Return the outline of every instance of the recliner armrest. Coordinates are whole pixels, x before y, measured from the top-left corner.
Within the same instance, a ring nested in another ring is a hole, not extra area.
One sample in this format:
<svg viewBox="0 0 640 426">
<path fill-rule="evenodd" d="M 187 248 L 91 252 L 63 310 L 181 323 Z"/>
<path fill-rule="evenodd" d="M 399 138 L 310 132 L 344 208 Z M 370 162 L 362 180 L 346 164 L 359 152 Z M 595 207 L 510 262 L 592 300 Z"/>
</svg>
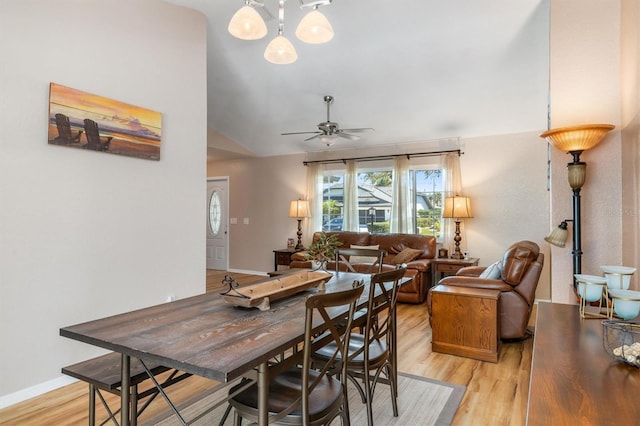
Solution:
<svg viewBox="0 0 640 426">
<path fill-rule="evenodd" d="M 487 268 L 483 266 L 466 266 L 468 267 L 463 267 L 458 270 L 455 275 L 460 276 L 466 276 L 477 277 Z"/>
<path fill-rule="evenodd" d="M 455 276 L 449 276 L 442 279 L 438 282 L 439 285 L 460 286 L 472 288 L 489 289 L 498 290 L 506 292 L 509 292 L 513 290 L 512 286 L 500 279 L 483 279 L 475 277 L 454 275 Z"/>
</svg>

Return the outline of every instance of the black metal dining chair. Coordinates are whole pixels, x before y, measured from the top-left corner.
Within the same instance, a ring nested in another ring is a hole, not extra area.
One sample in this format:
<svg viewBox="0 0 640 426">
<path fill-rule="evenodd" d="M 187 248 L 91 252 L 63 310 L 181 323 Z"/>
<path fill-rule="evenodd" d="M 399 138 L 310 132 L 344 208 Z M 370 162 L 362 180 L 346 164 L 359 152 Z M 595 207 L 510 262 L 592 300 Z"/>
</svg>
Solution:
<svg viewBox="0 0 640 426">
<path fill-rule="evenodd" d="M 338 374 L 330 375 L 338 360 L 346 358 L 356 304 L 364 289 L 363 283 L 355 281 L 352 289 L 335 292 L 312 294 L 306 301 L 304 345 L 302 352 L 302 360 L 297 356 L 293 355 L 277 364 L 270 366 L 269 392 L 267 398 L 267 407 L 269 414 L 269 423 L 293 425 L 312 425 L 329 424 L 334 418 L 341 417 L 342 425 L 349 425 L 349 415 L 346 385 L 347 377 L 346 365 L 342 365 Z M 258 422 L 258 389 L 255 383 L 238 394 L 234 395 L 244 384 L 238 385 L 230 390 L 231 397 L 229 403 L 235 410 L 235 424 L 239 426 L 244 418 L 254 422 Z M 311 356 L 315 350 L 330 343 L 334 349 L 334 353 L 328 355 L 326 364 L 321 368 L 313 369 Z M 345 314 L 335 318 L 336 306 L 349 307 Z"/>
<path fill-rule="evenodd" d="M 375 388 L 378 383 L 388 383 L 390 387 L 393 415 L 398 417 L 397 396 L 397 346 L 395 329 L 396 325 L 396 304 L 399 285 L 406 271 L 406 267 L 401 267 L 395 270 L 379 273 L 372 276 L 369 289 L 369 295 L 364 327 L 361 333 L 352 333 L 349 343 L 349 352 L 347 366 L 348 377 L 355 385 L 359 392 L 363 402 L 367 405 L 367 417 L 369 426 L 373 425 L 372 401 Z M 336 350 L 331 343 L 317 351 L 313 356 L 314 360 L 322 362 L 327 362 Z M 386 377 L 380 377 L 383 372 Z"/>
</svg>

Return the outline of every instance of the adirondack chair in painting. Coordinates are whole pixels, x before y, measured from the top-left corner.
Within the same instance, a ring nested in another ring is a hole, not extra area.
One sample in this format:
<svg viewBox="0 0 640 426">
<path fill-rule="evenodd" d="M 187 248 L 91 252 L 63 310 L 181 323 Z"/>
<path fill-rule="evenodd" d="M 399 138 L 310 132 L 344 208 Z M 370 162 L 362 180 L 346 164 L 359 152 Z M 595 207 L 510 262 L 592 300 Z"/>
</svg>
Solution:
<svg viewBox="0 0 640 426">
<path fill-rule="evenodd" d="M 98 125 L 95 121 L 88 119 L 84 120 L 87 143 L 83 148 L 90 149 L 100 151 L 108 151 L 110 143 L 113 137 L 106 137 L 105 141 L 100 137 Z"/>
<path fill-rule="evenodd" d="M 55 116 L 56 124 L 59 135 L 53 139 L 52 143 L 56 144 L 69 145 L 73 143 L 80 143 L 80 138 L 83 131 L 81 130 L 74 136 L 70 125 L 69 118 L 65 115 L 58 112 Z"/>
</svg>

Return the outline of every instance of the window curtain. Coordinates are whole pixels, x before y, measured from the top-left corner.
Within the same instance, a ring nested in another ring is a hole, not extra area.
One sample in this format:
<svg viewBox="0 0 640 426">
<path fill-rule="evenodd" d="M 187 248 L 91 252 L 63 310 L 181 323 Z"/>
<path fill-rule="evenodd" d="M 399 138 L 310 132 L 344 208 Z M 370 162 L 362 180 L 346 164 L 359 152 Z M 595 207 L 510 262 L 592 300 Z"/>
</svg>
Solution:
<svg viewBox="0 0 640 426">
<path fill-rule="evenodd" d="M 441 166 L 444 176 L 444 197 L 449 197 L 462 194 L 461 173 L 460 169 L 459 154 L 455 153 L 449 153 L 441 157 Z M 443 243 L 449 250 L 451 253 L 453 245 L 453 239 L 455 235 L 455 219 L 443 219 L 443 224 L 442 239 Z M 463 235 L 462 241 L 463 243 L 467 240 Z"/>
<path fill-rule="evenodd" d="M 410 189 L 409 160 L 406 156 L 394 157 L 394 162 L 392 174 L 392 201 L 390 231 L 393 233 L 414 233 L 413 214 L 413 204 Z"/>
<path fill-rule="evenodd" d="M 307 165 L 307 191 L 306 193 L 309 204 L 310 217 L 306 219 L 306 224 L 304 229 L 306 241 L 308 241 L 310 245 L 311 243 L 313 232 L 321 230 L 323 222 L 322 210 L 323 188 L 323 165 L 316 163 Z"/>
<path fill-rule="evenodd" d="M 358 204 L 358 192 L 357 177 L 356 160 L 348 160 L 346 163 L 346 170 L 344 182 L 343 213 L 343 230 L 357 232 L 359 229 Z"/>
</svg>

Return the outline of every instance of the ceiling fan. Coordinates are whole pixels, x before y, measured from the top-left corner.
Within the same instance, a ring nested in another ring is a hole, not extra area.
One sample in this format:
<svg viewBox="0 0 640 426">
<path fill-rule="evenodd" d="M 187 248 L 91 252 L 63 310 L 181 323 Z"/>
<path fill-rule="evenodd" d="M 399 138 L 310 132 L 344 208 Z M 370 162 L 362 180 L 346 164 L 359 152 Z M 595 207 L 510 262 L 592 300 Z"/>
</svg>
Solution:
<svg viewBox="0 0 640 426">
<path fill-rule="evenodd" d="M 282 135 L 314 134 L 310 137 L 304 140 L 307 141 L 317 139 L 329 146 L 334 143 L 337 138 L 343 138 L 351 140 L 358 140 L 360 137 L 351 133 L 359 133 L 371 130 L 372 131 L 375 129 L 371 128 L 362 128 L 340 129 L 338 123 L 330 121 L 330 106 L 333 102 L 334 98 L 328 94 L 324 98 L 327 109 L 327 120 L 318 124 L 318 131 L 294 132 L 282 133 Z"/>
</svg>

